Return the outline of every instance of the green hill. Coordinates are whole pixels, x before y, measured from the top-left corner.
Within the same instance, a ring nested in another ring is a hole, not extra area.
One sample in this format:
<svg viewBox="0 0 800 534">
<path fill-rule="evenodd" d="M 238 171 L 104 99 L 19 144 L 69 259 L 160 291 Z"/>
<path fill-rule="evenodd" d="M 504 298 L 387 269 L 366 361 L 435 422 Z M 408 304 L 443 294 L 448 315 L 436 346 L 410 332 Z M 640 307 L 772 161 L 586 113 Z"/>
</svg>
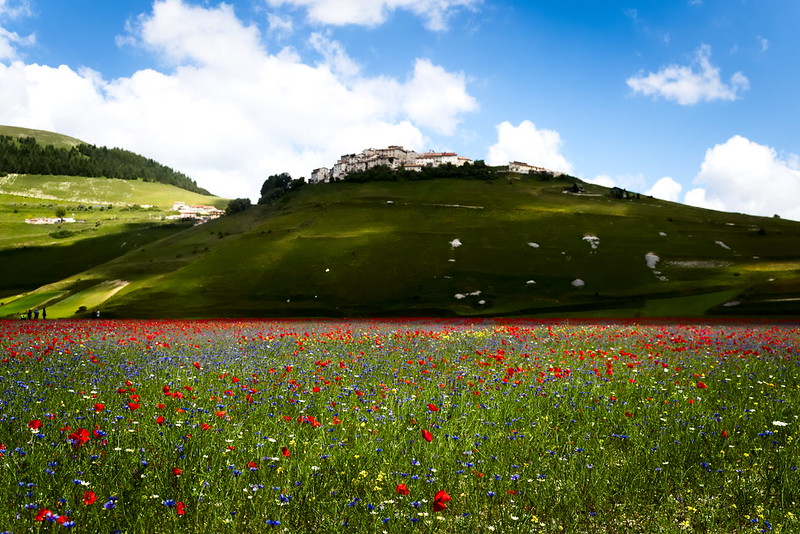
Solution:
<svg viewBox="0 0 800 534">
<path fill-rule="evenodd" d="M 104 263 L 129 251 L 191 227 L 191 222 L 172 221 L 166 218 L 177 214 L 171 208 L 175 202 L 182 201 L 188 204 L 203 204 L 224 208 L 228 201 L 217 197 L 197 194 L 169 185 L 142 181 L 60 176 L 0 175 L 0 302 L 7 302 L 15 297 Z M 56 208 L 63 208 L 68 222 L 52 224 L 30 224 L 33 219 L 55 218 Z M 15 309 L 1 306 L 0 316 L 16 313 Z"/>
<path fill-rule="evenodd" d="M 33 138 L 38 143 L 42 145 L 50 145 L 58 149 L 68 149 L 79 146 L 86 143 L 78 139 L 61 134 L 42 130 L 38 130 L 18 127 L 0 125 L 0 136 L 7 136 L 19 140 L 26 138 Z"/>
<path fill-rule="evenodd" d="M 66 317 L 100 308 L 105 316 L 128 317 L 404 316 L 660 316 L 791 315 L 800 311 L 800 222 L 710 211 L 643 197 L 626 199 L 614 198 L 606 188 L 584 184 L 584 194 L 565 193 L 573 178 L 543 180 L 539 177 L 511 175 L 489 180 L 436 180 L 308 185 L 274 202 L 136 245 L 113 259 L 41 287 L 18 300 L 4 304 L 10 312 L 48 302 L 49 317 Z"/>
<path fill-rule="evenodd" d="M 208 191 L 198 187 L 196 183 L 184 174 L 175 171 L 153 160 L 120 148 L 97 147 L 67 136 L 50 132 L 5 126 L 0 126 L 0 176 L 12 174 L 57 175 L 115 178 L 128 180 L 139 179 L 146 181 L 168 184 L 200 194 L 211 195 Z"/>
</svg>

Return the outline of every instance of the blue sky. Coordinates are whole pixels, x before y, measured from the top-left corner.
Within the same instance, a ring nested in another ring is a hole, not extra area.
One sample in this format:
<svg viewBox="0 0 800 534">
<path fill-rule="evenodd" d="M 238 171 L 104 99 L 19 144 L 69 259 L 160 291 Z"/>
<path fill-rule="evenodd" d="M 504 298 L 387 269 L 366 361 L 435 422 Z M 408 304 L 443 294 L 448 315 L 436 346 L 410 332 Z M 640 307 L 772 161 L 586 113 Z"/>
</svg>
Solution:
<svg viewBox="0 0 800 534">
<path fill-rule="evenodd" d="M 131 149 L 186 173 L 213 192 L 226 197 L 256 197 L 266 176 L 280 172 L 309 177 L 312 168 L 332 165 L 340 154 L 398 143 L 417 150 L 446 150 L 499 165 L 513 159 L 569 172 L 585 180 L 706 207 L 800 220 L 800 56 L 795 34 L 800 24 L 800 2 L 780 0 L 544 0 L 536 1 L 446 0 L 145 0 L 0 0 L 0 123 L 56 131 L 93 143 Z"/>
</svg>

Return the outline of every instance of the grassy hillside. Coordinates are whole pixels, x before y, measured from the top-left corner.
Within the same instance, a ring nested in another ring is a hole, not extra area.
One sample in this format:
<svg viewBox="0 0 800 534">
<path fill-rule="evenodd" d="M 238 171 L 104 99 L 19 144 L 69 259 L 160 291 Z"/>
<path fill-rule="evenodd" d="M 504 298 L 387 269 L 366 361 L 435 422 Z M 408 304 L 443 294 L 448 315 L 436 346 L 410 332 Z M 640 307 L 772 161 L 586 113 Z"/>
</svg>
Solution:
<svg viewBox="0 0 800 534">
<path fill-rule="evenodd" d="M 131 250 L 185 229 L 191 223 L 177 223 L 166 220 L 175 201 L 182 201 L 188 204 L 208 204 L 223 208 L 228 200 L 217 197 L 200 195 L 169 185 L 130 180 L 51 176 L 0 176 L 0 299 L 7 300 L 104 263 Z M 66 209 L 66 216 L 75 219 L 74 223 L 52 224 L 28 224 L 25 219 L 53 218 L 58 206 Z M 1 308 L 0 316 L 10 313 Z"/>
<path fill-rule="evenodd" d="M 708 211 L 644 197 L 632 200 L 612 199 L 605 188 L 587 185 L 585 195 L 564 194 L 563 189 L 573 182 L 520 178 L 485 181 L 445 180 L 362 184 L 340 183 L 308 186 L 277 202 L 176 233 L 137 248 L 101 265 L 37 290 L 49 299 L 57 316 L 71 316 L 81 305 L 120 317 L 196 317 L 421 315 L 505 315 L 688 316 L 773 313 L 794 315 L 800 308 L 800 224 L 790 221 Z"/>
<path fill-rule="evenodd" d="M 196 182 L 185 175 L 161 164 L 154 160 L 120 148 L 99 147 L 81 142 L 76 139 L 50 132 L 13 127 L 0 126 L 0 176 L 11 174 L 45 175 L 56 174 L 72 176 L 112 178 L 130 180 L 141 180 L 171 185 L 203 195 L 211 195 L 208 191 L 197 186 Z"/>
<path fill-rule="evenodd" d="M 10 126 L 0 125 L 0 135 L 10 136 L 19 139 L 29 137 L 35 138 L 37 142 L 43 145 L 50 145 L 60 149 L 69 149 L 86 143 L 78 139 L 61 134 L 47 131 Z"/>
</svg>

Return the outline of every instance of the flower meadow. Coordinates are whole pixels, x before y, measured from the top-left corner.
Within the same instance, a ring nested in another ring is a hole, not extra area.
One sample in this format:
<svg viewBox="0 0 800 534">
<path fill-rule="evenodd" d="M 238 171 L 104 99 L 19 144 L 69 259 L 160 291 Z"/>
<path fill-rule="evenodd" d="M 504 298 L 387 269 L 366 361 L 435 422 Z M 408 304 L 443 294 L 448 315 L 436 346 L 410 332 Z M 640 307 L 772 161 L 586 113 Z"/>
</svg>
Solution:
<svg viewBox="0 0 800 534">
<path fill-rule="evenodd" d="M 5 321 L 0 328 L 0 532 L 292 532 L 800 532 L 800 452 L 797 447 L 800 406 L 800 329 L 789 323 L 637 323 L 434 320 L 292 321 Z"/>
</svg>

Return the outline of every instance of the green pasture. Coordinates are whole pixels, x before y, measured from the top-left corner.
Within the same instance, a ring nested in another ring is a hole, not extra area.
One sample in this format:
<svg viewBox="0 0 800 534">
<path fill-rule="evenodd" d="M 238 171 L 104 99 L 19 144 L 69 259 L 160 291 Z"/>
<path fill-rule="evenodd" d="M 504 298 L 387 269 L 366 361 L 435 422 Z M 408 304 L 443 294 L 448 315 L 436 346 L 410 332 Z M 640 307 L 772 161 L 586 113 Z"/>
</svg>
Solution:
<svg viewBox="0 0 800 534">
<path fill-rule="evenodd" d="M 154 316 L 161 313 L 176 317 L 286 315 L 461 315 L 570 313 L 585 309 L 592 313 L 661 316 L 696 316 L 780 272 L 771 261 L 785 254 L 785 246 L 799 237 L 797 223 L 700 210 L 656 200 L 620 201 L 599 193 L 581 196 L 563 194 L 564 184 L 521 180 L 446 181 L 320 185 L 308 187 L 274 205 L 260 207 L 196 228 L 149 255 L 151 263 L 175 266 L 146 289 L 129 288 L 108 302 L 108 310 L 121 316 Z M 661 257 L 656 269 L 648 268 L 644 258 L 649 251 Z M 128 256 L 117 261 L 107 276 L 124 269 Z M 583 238 L 589 234 L 601 238 L 596 250 Z M 579 289 L 571 285 L 578 277 L 586 283 Z M 449 244 L 455 239 L 462 241 L 458 248 Z"/>
<path fill-rule="evenodd" d="M 10 126 L 0 125 L 0 135 L 4 135 L 14 137 L 34 137 L 40 144 L 47 145 L 52 145 L 57 148 L 64 148 L 68 149 L 85 143 L 75 138 L 61 134 L 47 131 Z"/>
<path fill-rule="evenodd" d="M 170 185 L 139 180 L 126 180 L 69 176 L 13 175 L 0 177 L 0 193 L 27 197 L 33 199 L 67 202 L 75 204 L 112 204 L 116 206 L 135 205 L 148 205 L 155 206 L 161 210 L 169 210 L 175 202 L 182 201 L 189 205 L 196 204 L 212 205 L 224 209 L 229 201 L 218 197 L 202 195 L 181 189 Z"/>
<path fill-rule="evenodd" d="M 100 305 L 107 313 L 120 317 L 403 316 L 563 315 L 672 317 L 746 313 L 751 304 L 783 296 L 781 290 L 764 293 L 772 282 L 790 279 L 799 270 L 795 244 L 800 240 L 800 226 L 797 222 L 704 210 L 644 197 L 634 200 L 612 199 L 605 188 L 586 184 L 586 195 L 564 194 L 571 180 L 521 178 L 486 181 L 454 180 L 323 184 L 308 186 L 277 201 L 192 228 L 139 231 L 132 223 L 157 225 L 154 212 L 117 207 L 92 214 L 78 234 L 61 241 L 104 251 L 101 258 L 88 253 L 68 255 L 85 259 L 83 269 L 63 269 L 45 282 L 59 281 L 70 292 L 86 290 L 78 279 L 124 280 L 130 283 Z M 117 228 L 105 246 L 91 246 L 86 238 Z M 40 234 L 26 236 L 30 243 L 56 241 L 39 229 Z M 33 265 L 47 247 L 26 251 Z M 791 300 L 776 308 L 789 315 L 798 304 Z M 653 269 L 648 267 L 645 257 L 649 252 L 660 258 Z M 9 217 L 7 203 L 0 224 Z M 19 293 L 30 284 L 6 291 Z M 725 306 L 734 300 L 742 303 L 739 307 Z M 123 234 L 123 220 L 130 225 Z M 32 280 L 45 278 L 31 273 Z"/>
</svg>

